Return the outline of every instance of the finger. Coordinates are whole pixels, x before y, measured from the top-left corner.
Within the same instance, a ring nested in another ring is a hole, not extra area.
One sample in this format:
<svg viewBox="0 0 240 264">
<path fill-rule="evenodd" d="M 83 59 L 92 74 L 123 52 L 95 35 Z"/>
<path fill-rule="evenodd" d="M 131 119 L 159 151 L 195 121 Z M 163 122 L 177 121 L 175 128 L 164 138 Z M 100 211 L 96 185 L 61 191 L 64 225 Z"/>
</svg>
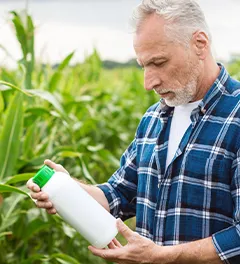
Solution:
<svg viewBox="0 0 240 264">
<path fill-rule="evenodd" d="M 39 192 L 40 191 L 40 187 L 32 181 L 32 178 L 28 180 L 27 184 L 27 188 L 35 192 Z"/>
<path fill-rule="evenodd" d="M 47 212 L 50 214 L 56 214 L 57 212 L 55 208 L 50 208 L 52 209 L 47 209 Z"/>
<path fill-rule="evenodd" d="M 113 242 L 115 246 L 119 247 L 123 247 L 119 241 L 115 238 L 111 241 Z"/>
<path fill-rule="evenodd" d="M 39 193 L 33 192 L 30 193 L 30 194 L 33 199 L 37 199 L 39 201 L 47 201 L 49 197 L 48 196 L 46 193 L 42 192 L 37 192 Z"/>
<path fill-rule="evenodd" d="M 44 162 L 44 164 L 52 168 L 52 169 L 56 169 L 56 168 L 58 164 L 57 164 L 54 162 L 48 159 L 47 158 Z"/>
<path fill-rule="evenodd" d="M 109 250 L 110 249 L 112 249 L 116 248 L 115 244 L 111 241 L 108 245 Z"/>
<path fill-rule="evenodd" d="M 128 226 L 124 224 L 120 218 L 118 219 L 117 220 L 117 228 L 119 232 L 119 233 L 123 235 L 123 237 L 127 239 L 128 242 L 130 238 L 131 239 L 134 234 L 134 233 Z"/>
<path fill-rule="evenodd" d="M 61 172 L 63 172 L 69 174 L 67 170 L 61 165 L 60 164 L 56 164 L 56 163 L 48 159 L 47 158 L 44 162 L 44 164 L 50 167 L 56 171 Z"/>
<path fill-rule="evenodd" d="M 107 260 L 114 261 L 120 260 L 123 255 L 122 249 L 117 248 L 113 249 L 99 249 L 92 246 L 89 246 L 88 249 L 94 254 L 92 255 L 98 256 L 102 258 Z"/>
<path fill-rule="evenodd" d="M 32 187 L 33 182 L 31 177 L 27 182 L 26 184 L 27 188 L 31 189 L 30 188 L 31 185 Z"/>
<path fill-rule="evenodd" d="M 37 201 L 36 204 L 38 208 L 42 208 L 49 209 L 53 208 L 53 204 L 49 201 L 47 202 Z"/>
</svg>

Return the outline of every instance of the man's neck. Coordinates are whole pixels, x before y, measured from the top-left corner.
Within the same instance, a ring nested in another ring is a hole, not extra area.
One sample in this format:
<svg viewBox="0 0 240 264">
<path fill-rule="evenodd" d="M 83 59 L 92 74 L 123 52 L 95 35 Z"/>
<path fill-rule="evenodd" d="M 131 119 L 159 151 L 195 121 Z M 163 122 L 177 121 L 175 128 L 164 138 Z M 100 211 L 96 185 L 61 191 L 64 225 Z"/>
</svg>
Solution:
<svg viewBox="0 0 240 264">
<path fill-rule="evenodd" d="M 219 67 L 213 58 L 211 58 L 210 61 L 205 63 L 202 75 L 199 78 L 199 83 L 198 92 L 194 100 L 194 101 L 201 100 L 205 95 L 211 87 L 217 78 L 220 72 L 220 68 Z"/>
</svg>

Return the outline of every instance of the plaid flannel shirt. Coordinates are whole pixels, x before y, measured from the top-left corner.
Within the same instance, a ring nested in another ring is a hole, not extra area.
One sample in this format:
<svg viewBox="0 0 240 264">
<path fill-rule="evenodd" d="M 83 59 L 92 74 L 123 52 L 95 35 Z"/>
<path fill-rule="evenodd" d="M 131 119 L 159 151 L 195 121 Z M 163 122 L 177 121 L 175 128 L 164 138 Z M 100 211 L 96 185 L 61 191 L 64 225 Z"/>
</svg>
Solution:
<svg viewBox="0 0 240 264">
<path fill-rule="evenodd" d="M 111 177 L 106 184 L 97 185 L 104 193 L 109 203 L 111 213 L 116 217 L 120 217 L 124 220 L 136 215 L 136 231 L 141 235 L 150 239 L 159 245 L 174 245 L 192 241 L 212 236 L 213 242 L 218 253 L 223 263 L 240 264 L 240 99 L 240 83 L 231 78 L 223 66 L 219 65 L 221 69 L 220 74 L 197 108 L 191 112 L 191 124 L 186 131 L 172 161 L 165 170 L 170 126 L 173 113 L 173 108 L 166 106 L 162 100 L 148 109 L 138 127 L 135 138 L 121 158 L 120 167 Z"/>
</svg>

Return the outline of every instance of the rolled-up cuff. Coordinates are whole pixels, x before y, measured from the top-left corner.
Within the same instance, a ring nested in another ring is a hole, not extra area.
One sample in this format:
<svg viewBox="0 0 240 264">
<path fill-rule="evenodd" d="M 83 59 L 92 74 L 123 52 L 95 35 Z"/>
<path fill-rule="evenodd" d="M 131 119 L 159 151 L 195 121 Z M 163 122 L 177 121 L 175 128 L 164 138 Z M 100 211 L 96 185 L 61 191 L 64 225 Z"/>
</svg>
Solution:
<svg viewBox="0 0 240 264">
<path fill-rule="evenodd" d="M 240 262 L 240 225 L 235 225 L 237 226 L 232 226 L 219 232 L 215 233 L 212 237 L 214 245 L 218 254 L 220 258 L 224 263 L 231 264 L 239 264 Z"/>
<path fill-rule="evenodd" d="M 115 218 L 121 217 L 120 208 L 121 200 L 118 196 L 116 192 L 112 186 L 108 183 L 103 183 L 105 184 L 99 184 L 95 186 L 99 188 L 104 192 L 104 193 L 107 199 L 109 204 L 110 212 Z"/>
</svg>

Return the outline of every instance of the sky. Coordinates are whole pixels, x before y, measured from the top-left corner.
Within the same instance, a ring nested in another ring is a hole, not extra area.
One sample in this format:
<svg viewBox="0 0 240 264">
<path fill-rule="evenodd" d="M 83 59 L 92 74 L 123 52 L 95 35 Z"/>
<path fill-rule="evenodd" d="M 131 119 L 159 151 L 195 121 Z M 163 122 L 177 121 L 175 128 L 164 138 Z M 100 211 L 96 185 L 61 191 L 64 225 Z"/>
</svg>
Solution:
<svg viewBox="0 0 240 264">
<path fill-rule="evenodd" d="M 91 53 L 94 47 L 98 50 L 102 59 L 109 59 L 123 62 L 136 57 L 132 45 L 132 36 L 129 24 L 129 19 L 135 6 L 136 6 L 142 1 L 138 0 L 33 0 L 28 1 L 30 13 L 33 17 L 36 28 L 36 41 L 35 50 L 37 60 L 43 63 L 58 63 L 71 52 L 75 50 L 74 62 L 83 61 L 84 57 Z M 239 16 L 240 10 L 240 0 L 200 0 L 198 1 L 204 12 L 213 37 L 213 48 L 216 58 L 221 61 L 227 61 L 235 54 L 240 54 L 240 20 Z M 25 8 L 26 4 L 26 0 L 0 0 L 0 45 L 4 46 L 11 55 L 13 59 L 11 59 L 0 49 L 0 65 L 13 66 L 16 60 L 21 58 L 20 48 L 15 36 L 10 20 L 9 10 L 21 10 Z"/>
</svg>

